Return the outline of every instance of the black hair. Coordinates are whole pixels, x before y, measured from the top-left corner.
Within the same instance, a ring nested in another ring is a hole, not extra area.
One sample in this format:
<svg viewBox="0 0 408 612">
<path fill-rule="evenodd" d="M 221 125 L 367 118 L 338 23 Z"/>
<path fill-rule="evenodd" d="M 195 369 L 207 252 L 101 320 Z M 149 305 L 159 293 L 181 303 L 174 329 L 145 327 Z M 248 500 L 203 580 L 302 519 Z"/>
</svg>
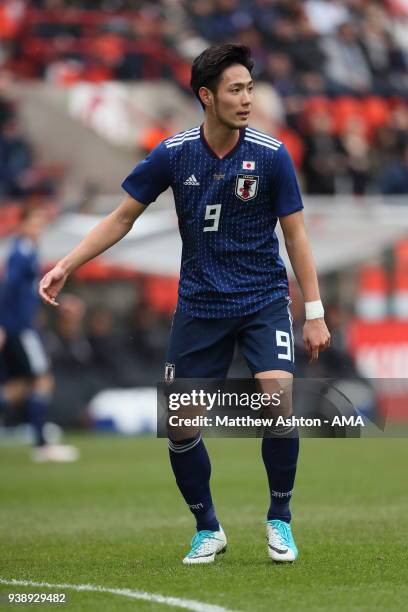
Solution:
<svg viewBox="0 0 408 612">
<path fill-rule="evenodd" d="M 203 107 L 205 107 L 201 100 L 198 92 L 201 87 L 206 87 L 212 91 L 215 92 L 223 71 L 232 65 L 236 64 L 240 64 L 246 67 L 251 74 L 254 63 L 251 57 L 251 51 L 249 47 L 241 44 L 224 43 L 222 44 L 214 45 L 204 50 L 193 62 L 191 76 L 191 88 Z"/>
</svg>

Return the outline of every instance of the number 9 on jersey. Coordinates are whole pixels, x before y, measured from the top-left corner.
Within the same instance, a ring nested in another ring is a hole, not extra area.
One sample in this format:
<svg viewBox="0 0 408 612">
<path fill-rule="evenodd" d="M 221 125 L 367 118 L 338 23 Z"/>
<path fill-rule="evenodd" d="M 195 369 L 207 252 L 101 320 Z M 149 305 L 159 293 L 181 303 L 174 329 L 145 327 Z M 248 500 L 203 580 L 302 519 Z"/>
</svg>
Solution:
<svg viewBox="0 0 408 612">
<path fill-rule="evenodd" d="M 210 221 L 212 224 L 205 225 L 203 230 L 204 232 L 213 231 L 218 231 L 219 222 L 221 210 L 221 204 L 215 204 L 211 205 L 207 205 L 205 215 L 205 221 Z"/>
</svg>

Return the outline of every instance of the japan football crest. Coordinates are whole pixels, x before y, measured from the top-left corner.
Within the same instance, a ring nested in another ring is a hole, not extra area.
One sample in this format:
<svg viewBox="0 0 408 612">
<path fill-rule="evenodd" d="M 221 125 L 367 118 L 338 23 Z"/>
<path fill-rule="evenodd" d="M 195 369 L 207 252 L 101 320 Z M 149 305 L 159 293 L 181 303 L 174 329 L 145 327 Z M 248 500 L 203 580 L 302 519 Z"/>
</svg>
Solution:
<svg viewBox="0 0 408 612">
<path fill-rule="evenodd" d="M 248 201 L 255 198 L 257 194 L 258 190 L 259 176 L 240 174 L 238 174 L 236 180 L 235 195 L 239 198 L 244 201 Z"/>
<path fill-rule="evenodd" d="M 170 384 L 174 381 L 175 375 L 175 364 L 170 363 L 166 362 L 165 365 L 165 370 L 164 381 L 166 384 Z"/>
</svg>

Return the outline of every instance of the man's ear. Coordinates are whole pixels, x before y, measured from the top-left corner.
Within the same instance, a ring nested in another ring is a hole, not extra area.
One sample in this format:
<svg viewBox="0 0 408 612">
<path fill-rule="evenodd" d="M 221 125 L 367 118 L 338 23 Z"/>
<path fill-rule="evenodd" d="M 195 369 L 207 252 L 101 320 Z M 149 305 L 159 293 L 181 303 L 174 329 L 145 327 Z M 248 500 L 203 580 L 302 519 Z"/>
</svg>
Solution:
<svg viewBox="0 0 408 612">
<path fill-rule="evenodd" d="M 206 87 L 200 87 L 199 91 L 199 95 L 202 102 L 206 107 L 212 105 L 213 101 L 213 93 Z"/>
</svg>

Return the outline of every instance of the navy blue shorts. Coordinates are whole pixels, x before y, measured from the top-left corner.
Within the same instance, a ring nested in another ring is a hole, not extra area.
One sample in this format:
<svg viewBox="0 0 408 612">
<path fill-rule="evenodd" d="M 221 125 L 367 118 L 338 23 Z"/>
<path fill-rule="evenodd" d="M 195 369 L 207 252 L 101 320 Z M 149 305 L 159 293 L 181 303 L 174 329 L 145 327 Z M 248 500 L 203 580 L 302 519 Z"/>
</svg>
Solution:
<svg viewBox="0 0 408 612">
<path fill-rule="evenodd" d="M 17 378 L 34 378 L 45 374 L 49 372 L 50 366 L 42 341 L 36 331 L 32 329 L 26 329 L 15 335 L 7 335 L 5 343 L 0 355 L 1 371 L 1 379 L 5 380 Z"/>
<path fill-rule="evenodd" d="M 254 313 L 240 317 L 216 319 L 206 319 L 189 316 L 177 310 L 174 315 L 166 359 L 165 379 L 169 381 L 173 378 L 210 378 L 225 379 L 231 364 L 236 343 L 252 374 L 272 370 L 294 372 L 294 344 L 291 315 L 288 298 L 282 298 Z"/>
</svg>

